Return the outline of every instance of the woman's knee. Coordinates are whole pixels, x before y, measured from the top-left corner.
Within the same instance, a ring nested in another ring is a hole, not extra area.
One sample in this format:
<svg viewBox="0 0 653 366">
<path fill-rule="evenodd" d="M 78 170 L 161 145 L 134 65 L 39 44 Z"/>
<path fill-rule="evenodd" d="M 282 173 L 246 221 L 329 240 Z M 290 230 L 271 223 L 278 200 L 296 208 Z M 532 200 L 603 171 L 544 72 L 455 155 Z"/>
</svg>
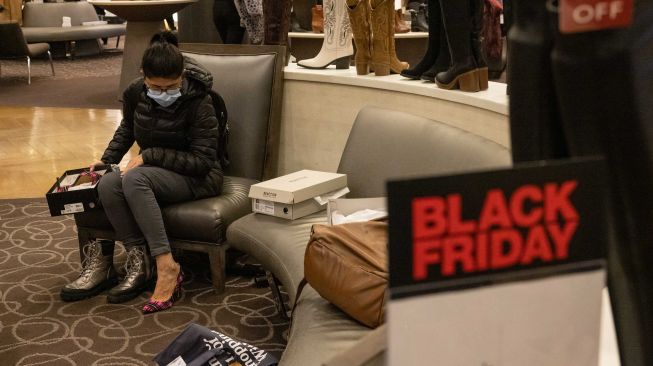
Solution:
<svg viewBox="0 0 653 366">
<path fill-rule="evenodd" d="M 97 187 L 100 198 L 113 196 L 117 194 L 122 194 L 122 184 L 120 174 L 119 172 L 111 172 L 103 175 L 99 182 Z"/>
<path fill-rule="evenodd" d="M 151 181 L 143 169 L 139 169 L 138 167 L 129 170 L 123 175 L 122 180 L 122 187 L 124 192 L 126 196 L 128 196 L 135 192 L 140 191 L 143 189 L 151 189 Z"/>
</svg>

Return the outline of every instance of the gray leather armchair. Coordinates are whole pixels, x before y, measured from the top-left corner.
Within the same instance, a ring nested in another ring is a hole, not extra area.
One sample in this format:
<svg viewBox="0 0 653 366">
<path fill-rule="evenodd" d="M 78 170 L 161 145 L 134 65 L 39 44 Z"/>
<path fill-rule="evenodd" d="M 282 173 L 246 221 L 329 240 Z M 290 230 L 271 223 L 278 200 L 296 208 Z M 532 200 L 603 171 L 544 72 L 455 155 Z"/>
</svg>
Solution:
<svg viewBox="0 0 653 366">
<path fill-rule="evenodd" d="M 181 50 L 211 71 L 214 77 L 214 89 L 224 98 L 228 111 L 230 123 L 230 138 L 228 149 L 230 164 L 226 170 L 221 195 L 164 207 L 162 211 L 167 232 L 173 248 L 204 252 L 209 255 L 213 285 L 218 293 L 224 289 L 226 238 L 226 228 L 235 220 L 251 212 L 251 202 L 248 196 L 250 184 L 271 177 L 276 171 L 283 78 L 284 48 L 280 46 L 258 46 L 191 44 L 180 44 Z M 108 220 L 101 210 L 75 215 L 80 247 L 89 240 L 96 238 L 114 239 L 115 235 Z"/>
<path fill-rule="evenodd" d="M 338 172 L 348 174 L 349 198 L 385 196 L 385 184 L 387 180 L 420 176 L 452 174 L 466 171 L 510 166 L 511 161 L 510 152 L 504 147 L 484 138 L 437 121 L 405 113 L 367 106 L 359 112 L 354 123 L 340 161 Z M 308 285 L 304 290 L 292 314 L 292 327 L 289 334 L 287 347 L 278 365 L 322 365 L 346 351 L 370 347 L 368 335 L 378 339 L 379 334 L 371 335 L 371 329 L 355 321 L 324 299 Z M 289 297 L 289 304 L 294 302 L 298 284 L 304 276 L 304 252 L 310 236 L 312 224 L 326 224 L 326 212 L 320 212 L 292 221 L 260 214 L 250 214 L 234 222 L 227 231 L 227 239 L 233 247 L 251 254 L 282 283 Z M 372 359 L 368 362 L 353 363 L 349 357 L 346 362 L 333 360 L 329 365 L 379 364 L 383 359 L 382 349 L 373 349 L 363 352 Z M 384 345 L 383 341 L 376 340 L 371 343 Z"/>
</svg>

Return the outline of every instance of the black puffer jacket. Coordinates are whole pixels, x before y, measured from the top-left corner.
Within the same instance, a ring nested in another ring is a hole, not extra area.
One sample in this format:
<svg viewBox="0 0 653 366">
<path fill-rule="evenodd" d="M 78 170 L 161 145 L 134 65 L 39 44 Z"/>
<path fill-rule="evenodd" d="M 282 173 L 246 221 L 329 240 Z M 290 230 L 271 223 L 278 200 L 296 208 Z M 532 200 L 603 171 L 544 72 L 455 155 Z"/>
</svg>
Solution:
<svg viewBox="0 0 653 366">
<path fill-rule="evenodd" d="M 141 154 L 145 164 L 165 168 L 187 176 L 189 180 L 189 184 L 196 198 L 218 195 L 222 186 L 223 174 L 216 156 L 218 124 L 210 97 L 206 91 L 211 88 L 213 79 L 211 74 L 190 58 L 185 58 L 185 75 L 181 91 L 182 96 L 169 107 L 163 107 L 147 96 L 143 78 L 136 79 L 123 93 L 123 119 L 101 159 L 105 163 L 117 164 L 136 141 L 141 149 Z"/>
</svg>

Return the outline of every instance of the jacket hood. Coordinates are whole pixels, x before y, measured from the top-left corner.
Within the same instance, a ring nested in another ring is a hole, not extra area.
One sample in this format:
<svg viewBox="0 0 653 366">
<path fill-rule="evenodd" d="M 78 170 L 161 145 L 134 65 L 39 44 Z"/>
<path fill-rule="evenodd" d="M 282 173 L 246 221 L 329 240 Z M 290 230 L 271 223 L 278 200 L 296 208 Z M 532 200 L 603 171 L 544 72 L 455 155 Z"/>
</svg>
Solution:
<svg viewBox="0 0 653 366">
<path fill-rule="evenodd" d="M 213 78 L 212 74 L 196 61 L 188 56 L 184 56 L 185 66 L 185 74 L 188 79 L 194 80 L 200 84 L 204 88 L 204 92 L 211 89 L 213 84 Z M 189 86 L 192 87 L 192 81 Z"/>
</svg>

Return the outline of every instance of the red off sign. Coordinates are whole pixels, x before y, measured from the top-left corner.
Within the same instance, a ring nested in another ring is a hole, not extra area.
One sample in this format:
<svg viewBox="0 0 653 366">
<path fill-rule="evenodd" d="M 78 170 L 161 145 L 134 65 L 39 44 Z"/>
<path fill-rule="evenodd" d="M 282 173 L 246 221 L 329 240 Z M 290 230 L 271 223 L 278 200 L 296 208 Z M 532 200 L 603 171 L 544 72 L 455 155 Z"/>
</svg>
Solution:
<svg viewBox="0 0 653 366">
<path fill-rule="evenodd" d="M 560 32 L 565 33 L 574 33 L 592 31 L 615 28 L 627 27 L 631 25 L 633 12 L 633 0 L 561 0 L 559 7 L 559 22 Z"/>
</svg>

